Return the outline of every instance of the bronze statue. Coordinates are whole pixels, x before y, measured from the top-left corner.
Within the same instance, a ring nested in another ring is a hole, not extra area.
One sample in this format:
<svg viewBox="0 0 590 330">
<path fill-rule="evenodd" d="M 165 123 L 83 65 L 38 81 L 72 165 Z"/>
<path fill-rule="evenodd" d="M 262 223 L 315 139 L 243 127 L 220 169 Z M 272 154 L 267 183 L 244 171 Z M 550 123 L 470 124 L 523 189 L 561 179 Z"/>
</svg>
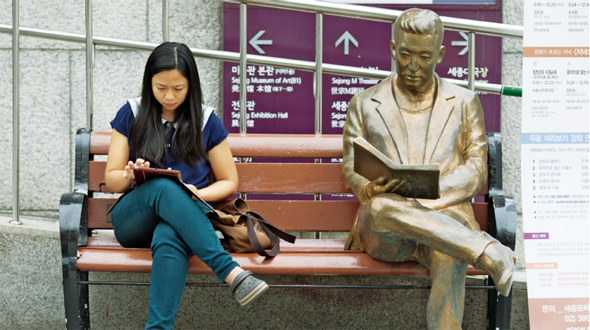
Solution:
<svg viewBox="0 0 590 330">
<path fill-rule="evenodd" d="M 475 220 L 470 201 L 484 185 L 487 177 L 487 139 L 482 108 L 478 96 L 466 89 L 447 83 L 434 72 L 435 66 L 442 61 L 446 48 L 442 46 L 443 26 L 437 14 L 432 11 L 414 8 L 404 11 L 395 22 L 394 39 L 390 43 L 392 57 L 396 64 L 396 71 L 380 83 L 356 95 L 351 99 L 343 134 L 344 146 L 343 173 L 347 187 L 361 203 L 355 223 L 346 244 L 346 249 L 363 250 L 376 259 L 395 262 L 410 260 L 417 261 L 431 269 L 432 287 L 427 307 L 427 321 L 429 329 L 460 329 L 463 317 L 466 267 L 470 264 L 487 272 L 492 278 L 499 292 L 507 297 L 510 292 L 516 259 L 516 253 L 481 230 Z M 440 199 L 420 199 L 406 198 L 395 193 L 406 189 L 406 182 L 380 177 L 371 182 L 354 172 L 353 139 L 362 137 L 397 164 L 425 164 L 438 163 L 440 167 Z"/>
</svg>

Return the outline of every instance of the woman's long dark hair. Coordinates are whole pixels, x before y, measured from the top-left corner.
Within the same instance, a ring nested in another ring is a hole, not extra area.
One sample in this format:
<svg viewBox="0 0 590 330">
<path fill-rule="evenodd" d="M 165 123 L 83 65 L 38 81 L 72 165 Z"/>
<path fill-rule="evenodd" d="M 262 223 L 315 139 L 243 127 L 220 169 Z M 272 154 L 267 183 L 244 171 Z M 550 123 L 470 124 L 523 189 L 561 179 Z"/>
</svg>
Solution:
<svg viewBox="0 0 590 330">
<path fill-rule="evenodd" d="M 176 110 L 176 116 L 175 120 L 178 124 L 174 137 L 171 143 L 171 153 L 176 160 L 181 159 L 191 165 L 208 159 L 202 140 L 202 124 L 203 120 L 202 105 L 202 94 L 198 70 L 192 53 L 188 47 L 181 43 L 165 42 L 154 49 L 147 61 L 143 78 L 142 96 L 138 112 L 130 131 L 130 138 L 132 142 L 131 151 L 137 157 L 141 157 L 160 167 L 168 156 L 166 136 L 161 119 L 161 110 L 162 106 L 156 99 L 152 90 L 152 77 L 160 72 L 177 69 L 188 81 L 189 85 L 186 99 Z"/>
</svg>

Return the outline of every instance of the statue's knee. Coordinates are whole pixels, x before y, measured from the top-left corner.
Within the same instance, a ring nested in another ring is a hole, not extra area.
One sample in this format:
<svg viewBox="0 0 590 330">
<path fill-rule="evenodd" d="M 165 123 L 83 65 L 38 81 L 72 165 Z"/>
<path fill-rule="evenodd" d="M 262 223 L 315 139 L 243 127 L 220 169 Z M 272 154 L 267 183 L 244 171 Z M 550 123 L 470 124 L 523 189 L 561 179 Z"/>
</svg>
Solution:
<svg viewBox="0 0 590 330">
<path fill-rule="evenodd" d="M 400 262 L 409 260 L 413 260 L 413 253 L 417 244 L 412 241 L 400 238 L 391 232 L 360 231 L 360 235 L 363 248 L 370 256 L 380 260 L 392 262 Z"/>
<path fill-rule="evenodd" d="M 390 198 L 390 196 L 398 196 L 393 194 L 383 194 L 373 198 L 364 206 L 360 216 L 364 221 L 366 227 L 370 228 L 371 231 L 378 232 L 390 233 L 394 233 L 398 232 L 397 224 L 398 215 L 406 210 L 401 203 L 405 202 Z"/>
<path fill-rule="evenodd" d="M 378 214 L 382 213 L 389 216 L 397 214 L 401 212 L 406 212 L 408 208 L 418 206 L 414 200 L 409 200 L 399 195 L 395 194 L 381 194 L 376 196 L 369 200 L 365 207 L 373 214 Z"/>
</svg>

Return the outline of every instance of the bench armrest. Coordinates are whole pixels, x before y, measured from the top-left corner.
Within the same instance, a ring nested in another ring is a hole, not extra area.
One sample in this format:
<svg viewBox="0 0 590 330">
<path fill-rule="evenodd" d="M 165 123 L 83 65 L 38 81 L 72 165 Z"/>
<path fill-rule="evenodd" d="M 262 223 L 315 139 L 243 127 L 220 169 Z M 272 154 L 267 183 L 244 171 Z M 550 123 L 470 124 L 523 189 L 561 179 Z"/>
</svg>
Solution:
<svg viewBox="0 0 590 330">
<path fill-rule="evenodd" d="M 88 237 L 88 208 L 87 195 L 79 192 L 64 193 L 60 198 L 59 214 L 60 236 L 62 252 L 62 257 L 64 262 L 68 259 L 77 257 L 78 246 L 83 246 L 87 245 Z"/>
<path fill-rule="evenodd" d="M 489 211 L 489 218 L 488 222 L 489 230 L 489 234 L 499 240 L 503 244 L 514 250 L 515 248 L 516 236 L 517 214 L 516 205 L 513 198 L 501 196 L 490 196 Z"/>
<path fill-rule="evenodd" d="M 85 193 L 88 193 L 88 177 L 89 171 L 90 149 L 90 136 L 91 130 L 86 128 L 82 128 L 77 131 L 76 137 L 75 160 L 75 168 L 74 187 L 74 191 Z"/>
<path fill-rule="evenodd" d="M 74 192 L 62 194 L 60 201 L 59 211 L 60 237 L 64 267 L 67 258 L 73 258 L 75 264 L 78 246 L 83 246 L 87 245 L 88 237 L 88 182 L 90 151 L 90 129 L 82 128 L 77 131 L 76 140 Z"/>
<path fill-rule="evenodd" d="M 487 200 L 489 203 L 488 233 L 513 250 L 515 249 L 516 234 L 517 212 L 515 203 L 513 198 L 505 197 L 502 186 L 502 138 L 500 133 L 494 132 L 488 132 L 488 147 L 489 183 L 488 187 L 489 193 Z"/>
</svg>

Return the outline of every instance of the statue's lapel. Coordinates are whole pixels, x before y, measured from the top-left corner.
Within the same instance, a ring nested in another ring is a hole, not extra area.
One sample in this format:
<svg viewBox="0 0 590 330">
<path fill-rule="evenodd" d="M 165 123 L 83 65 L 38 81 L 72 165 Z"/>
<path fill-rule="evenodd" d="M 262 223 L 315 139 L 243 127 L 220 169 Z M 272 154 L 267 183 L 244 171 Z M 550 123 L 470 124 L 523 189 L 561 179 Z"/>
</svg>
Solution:
<svg viewBox="0 0 590 330">
<path fill-rule="evenodd" d="M 454 107 L 453 103 L 447 101 L 455 97 L 448 85 L 444 80 L 437 76 L 438 82 L 438 89 L 435 103 L 433 108 L 429 126 L 425 152 L 425 163 L 430 163 L 435 149 L 440 138 L 443 130 L 449 118 L 450 114 Z"/>
<path fill-rule="evenodd" d="M 397 149 L 398 155 L 402 164 L 408 164 L 408 145 L 406 128 L 399 109 L 393 97 L 391 86 L 391 82 L 395 74 L 394 74 L 381 84 L 372 97 L 373 100 L 379 103 L 376 107 L 376 109 L 384 123 L 392 139 L 393 144 Z"/>
</svg>

